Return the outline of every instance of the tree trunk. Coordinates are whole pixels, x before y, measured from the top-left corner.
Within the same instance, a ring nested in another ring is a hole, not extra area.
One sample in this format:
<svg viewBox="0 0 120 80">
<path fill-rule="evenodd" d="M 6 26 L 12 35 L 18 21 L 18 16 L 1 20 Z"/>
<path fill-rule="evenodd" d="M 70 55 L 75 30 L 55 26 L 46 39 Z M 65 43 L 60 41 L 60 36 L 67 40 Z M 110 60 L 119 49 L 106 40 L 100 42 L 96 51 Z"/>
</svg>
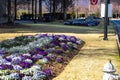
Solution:
<svg viewBox="0 0 120 80">
<path fill-rule="evenodd" d="M 35 0 L 35 16 L 34 23 L 38 22 L 37 21 L 37 0 Z"/>
<path fill-rule="evenodd" d="M 14 12 L 15 16 L 15 21 L 17 18 L 17 3 L 16 5 L 17 0 L 14 0 L 14 8 L 15 14 Z"/>
<path fill-rule="evenodd" d="M 52 16 L 54 21 L 56 17 L 56 5 L 55 7 L 56 3 L 56 0 L 53 0 L 53 15 Z"/>
<path fill-rule="evenodd" d="M 50 13 L 52 13 L 52 0 L 50 0 Z"/>
<path fill-rule="evenodd" d="M 42 0 L 39 0 L 39 20 L 42 21 Z"/>
<path fill-rule="evenodd" d="M 32 21 L 34 18 L 34 0 L 32 0 Z"/>
<path fill-rule="evenodd" d="M 63 0 L 63 8 L 64 20 L 65 21 L 67 17 L 67 13 L 66 2 L 67 4 L 66 0 Z"/>
<path fill-rule="evenodd" d="M 28 14 L 30 14 L 30 0 L 28 0 Z"/>
<path fill-rule="evenodd" d="M 12 22 L 11 9 L 11 0 L 8 0 L 8 24 L 11 24 Z"/>
</svg>

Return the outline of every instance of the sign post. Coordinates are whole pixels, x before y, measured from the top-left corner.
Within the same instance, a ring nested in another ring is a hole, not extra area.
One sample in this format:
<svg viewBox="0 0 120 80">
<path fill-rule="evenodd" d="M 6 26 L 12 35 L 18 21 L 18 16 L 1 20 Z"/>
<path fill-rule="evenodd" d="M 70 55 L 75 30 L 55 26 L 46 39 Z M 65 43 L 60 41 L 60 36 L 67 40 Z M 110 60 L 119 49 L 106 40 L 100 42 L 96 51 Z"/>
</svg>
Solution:
<svg viewBox="0 0 120 80">
<path fill-rule="evenodd" d="M 108 34 L 107 36 L 108 32 L 108 27 L 107 29 L 108 21 L 108 0 L 105 0 L 105 11 L 104 24 L 104 36 L 103 40 L 108 40 Z"/>
</svg>

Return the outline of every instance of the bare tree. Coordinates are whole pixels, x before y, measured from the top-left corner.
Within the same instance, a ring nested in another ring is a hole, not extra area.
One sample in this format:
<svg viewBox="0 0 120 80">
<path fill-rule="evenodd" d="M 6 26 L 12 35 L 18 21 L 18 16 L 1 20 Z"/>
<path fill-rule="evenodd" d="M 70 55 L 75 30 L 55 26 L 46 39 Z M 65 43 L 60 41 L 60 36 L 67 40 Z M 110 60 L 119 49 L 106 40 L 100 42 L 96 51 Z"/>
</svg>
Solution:
<svg viewBox="0 0 120 80">
<path fill-rule="evenodd" d="M 42 0 L 39 0 L 39 19 L 41 22 L 42 18 Z"/>
<path fill-rule="evenodd" d="M 6 1 L 8 2 L 8 24 L 11 24 L 12 23 L 12 19 L 11 8 L 11 0 Z"/>
</svg>

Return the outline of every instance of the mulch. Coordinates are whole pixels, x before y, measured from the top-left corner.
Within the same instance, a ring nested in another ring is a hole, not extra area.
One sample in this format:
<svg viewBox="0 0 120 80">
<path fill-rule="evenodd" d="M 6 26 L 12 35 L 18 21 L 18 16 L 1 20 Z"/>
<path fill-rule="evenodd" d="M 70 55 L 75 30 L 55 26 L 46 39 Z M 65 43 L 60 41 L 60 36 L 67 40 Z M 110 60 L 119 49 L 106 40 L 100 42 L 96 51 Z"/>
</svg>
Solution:
<svg viewBox="0 0 120 80">
<path fill-rule="evenodd" d="M 49 75 L 49 79 L 48 77 L 47 80 L 51 80 L 59 75 L 65 68 L 73 58 L 74 56 L 78 54 L 82 47 L 84 46 L 85 42 L 84 42 L 79 46 L 78 50 L 76 50 L 67 54 L 66 53 L 63 57 L 62 55 L 64 61 L 62 63 L 54 62 L 56 61 L 51 61 L 46 64 L 43 65 L 43 70 L 48 69 L 48 68 L 52 69 L 52 73 L 50 77 Z M 57 56 L 59 56 L 58 54 Z"/>
</svg>

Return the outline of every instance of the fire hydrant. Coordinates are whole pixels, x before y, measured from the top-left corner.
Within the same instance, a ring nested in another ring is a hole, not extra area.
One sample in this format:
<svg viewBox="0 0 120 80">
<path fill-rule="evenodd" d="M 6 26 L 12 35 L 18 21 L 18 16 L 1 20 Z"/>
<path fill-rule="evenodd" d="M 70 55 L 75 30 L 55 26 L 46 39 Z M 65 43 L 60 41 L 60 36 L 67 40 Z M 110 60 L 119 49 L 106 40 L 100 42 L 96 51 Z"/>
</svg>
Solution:
<svg viewBox="0 0 120 80">
<path fill-rule="evenodd" d="M 110 59 L 104 66 L 103 70 L 104 74 L 103 76 L 103 80 L 119 80 L 119 75 L 114 73 L 116 72 L 116 71 L 113 64 L 112 63 Z"/>
</svg>

